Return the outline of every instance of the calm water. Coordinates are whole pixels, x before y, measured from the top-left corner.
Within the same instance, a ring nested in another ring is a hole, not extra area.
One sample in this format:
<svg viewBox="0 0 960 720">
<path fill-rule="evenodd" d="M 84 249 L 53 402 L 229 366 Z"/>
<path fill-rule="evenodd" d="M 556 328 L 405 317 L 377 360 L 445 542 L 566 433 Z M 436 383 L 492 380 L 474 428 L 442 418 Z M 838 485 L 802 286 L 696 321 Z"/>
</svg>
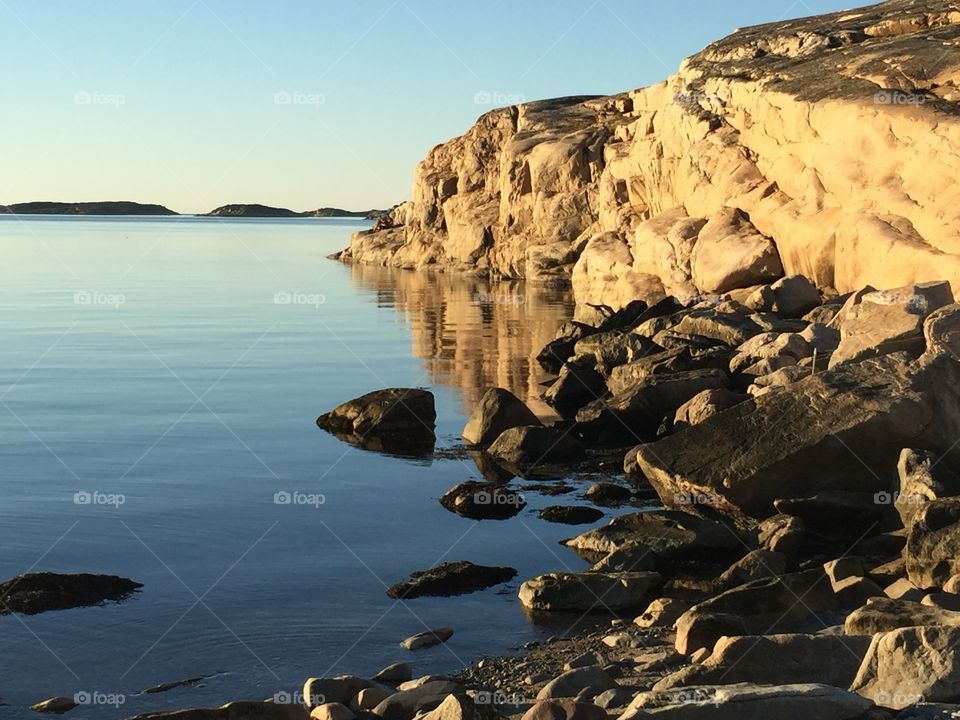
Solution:
<svg viewBox="0 0 960 720">
<path fill-rule="evenodd" d="M 389 662 L 412 659 L 418 672 L 449 670 L 545 635 L 525 618 L 515 598 L 517 583 L 458 598 L 390 601 L 383 587 L 440 561 L 462 559 L 517 567 L 521 577 L 585 564 L 556 543 L 577 531 L 541 522 L 534 511 L 558 500 L 528 493 L 529 509 L 511 521 L 478 523 L 447 513 L 436 500 L 450 486 L 479 475 L 472 464 L 455 459 L 414 462 L 352 449 L 315 428 L 315 416 L 342 401 L 383 386 L 427 386 L 437 394 L 439 446 L 454 447 L 472 401 L 490 384 L 506 385 L 524 397 L 539 391 L 533 356 L 570 312 L 569 298 L 560 292 L 371 268 L 350 268 L 325 258 L 365 223 L 350 221 L 228 221 L 208 219 L 77 219 L 0 217 L 0 321 L 3 331 L 0 349 L 0 577 L 36 570 L 120 574 L 144 583 L 143 590 L 125 604 L 0 619 L 2 717 L 31 717 L 23 706 L 50 696 L 82 692 L 124 695 L 123 707 L 85 706 L 70 712 L 72 718 L 124 717 L 149 710 L 263 698 L 298 687 L 309 674 L 372 673 Z M 409 654 L 397 645 L 407 635 L 446 624 L 457 630 L 445 646 Z M 149 686 L 199 675 L 215 675 L 200 685 L 155 695 L 136 695 Z M 274 504 L 274 494 L 282 491 L 322 494 L 326 502 L 315 507 Z"/>
</svg>

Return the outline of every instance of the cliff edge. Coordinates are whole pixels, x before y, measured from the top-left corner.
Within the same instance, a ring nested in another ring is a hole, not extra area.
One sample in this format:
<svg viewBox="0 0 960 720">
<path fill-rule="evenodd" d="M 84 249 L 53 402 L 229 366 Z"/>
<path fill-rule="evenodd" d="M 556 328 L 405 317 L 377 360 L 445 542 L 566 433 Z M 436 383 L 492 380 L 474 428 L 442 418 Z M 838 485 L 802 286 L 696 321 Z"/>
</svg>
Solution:
<svg viewBox="0 0 960 720">
<path fill-rule="evenodd" d="M 823 288 L 849 291 L 869 285 L 892 287 L 944 277 L 960 287 L 960 4 L 949 0 L 894 0 L 856 10 L 741 29 L 683 62 L 677 74 L 657 85 L 608 97 L 577 97 L 527 103 L 488 112 L 466 134 L 433 148 L 416 168 L 412 198 L 367 232 L 357 233 L 341 260 L 412 268 L 430 265 L 539 281 L 571 277 L 577 301 L 621 307 L 631 300 L 725 292 L 761 284 L 786 274 L 804 274 Z"/>
</svg>

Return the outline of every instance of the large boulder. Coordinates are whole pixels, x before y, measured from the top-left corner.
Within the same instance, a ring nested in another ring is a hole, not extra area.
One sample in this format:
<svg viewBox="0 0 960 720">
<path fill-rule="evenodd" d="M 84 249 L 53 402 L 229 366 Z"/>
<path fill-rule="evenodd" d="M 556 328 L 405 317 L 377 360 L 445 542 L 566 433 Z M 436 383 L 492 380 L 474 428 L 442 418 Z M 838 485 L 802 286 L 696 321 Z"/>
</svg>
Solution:
<svg viewBox="0 0 960 720">
<path fill-rule="evenodd" d="M 886 491 L 894 486 L 898 450 L 923 438 L 937 416 L 928 386 L 918 381 L 907 362 L 896 356 L 841 367 L 834 371 L 812 375 L 779 392 L 769 393 L 739 404 L 705 422 L 654 443 L 639 446 L 626 457 L 625 468 L 629 474 L 642 474 L 649 480 L 664 503 L 674 507 L 685 492 L 711 496 L 719 510 L 764 518 L 772 513 L 774 499 L 807 497 L 821 490 Z"/>
<path fill-rule="evenodd" d="M 905 448 L 901 453 L 897 467 L 900 480 L 900 489 L 895 501 L 895 505 L 905 527 L 910 529 L 918 512 L 924 504 L 932 500 L 960 495 L 960 477 L 947 468 L 934 453 L 923 450 Z"/>
<path fill-rule="evenodd" d="M 311 708 L 327 703 L 338 703 L 347 706 L 359 692 L 365 689 L 376 686 L 375 682 L 354 676 L 344 675 L 335 677 L 313 677 L 306 680 L 303 687 L 303 693 L 304 703 Z"/>
<path fill-rule="evenodd" d="M 821 634 L 770 634 L 772 635 L 724 637 L 719 639 L 710 656 L 700 664 L 688 666 L 662 679 L 654 686 L 655 690 L 694 685 L 720 685 L 740 683 L 754 683 L 771 685 L 818 682 L 839 687 L 848 687 L 855 677 L 870 644 L 870 638 L 864 637 Z"/>
<path fill-rule="evenodd" d="M 569 362 L 564 363 L 556 379 L 543 395 L 543 399 L 565 416 L 573 414 L 580 408 L 605 395 L 607 391 L 607 386 L 603 375 L 596 369 L 596 359 L 591 355 L 573 357 Z"/>
<path fill-rule="evenodd" d="M 711 417 L 739 403 L 749 399 L 748 395 L 735 392 L 725 388 L 715 388 L 700 392 L 678 408 L 674 416 L 672 425 L 675 432 L 690 426 L 702 423 Z"/>
<path fill-rule="evenodd" d="M 901 709 L 922 701 L 927 702 L 960 703 L 960 627 L 905 627 L 883 634 L 875 635 L 851 689 L 885 707 Z"/>
<path fill-rule="evenodd" d="M 607 379 L 607 387 L 614 396 L 621 395 L 638 383 L 656 375 L 670 375 L 675 373 L 706 369 L 727 370 L 733 350 L 724 344 L 713 344 L 706 347 L 696 347 L 692 345 L 678 346 L 651 354 L 614 368 Z"/>
<path fill-rule="evenodd" d="M 714 686 L 708 685 L 640 693 L 621 716 L 621 720 L 639 720 L 647 717 L 662 720 L 858 720 L 874 706 L 870 700 L 842 689 L 823 684 L 758 685 L 744 684 Z"/>
<path fill-rule="evenodd" d="M 587 666 L 566 671 L 549 682 L 538 692 L 537 700 L 544 700 L 556 698 L 591 697 L 610 689 L 614 689 L 618 687 L 617 683 L 611 676 L 598 666 Z"/>
<path fill-rule="evenodd" d="M 0 615 L 15 613 L 31 615 L 49 611 L 99 605 L 108 602 L 121 602 L 141 588 L 143 584 L 118 576 L 83 573 L 66 574 L 62 573 L 40 572 L 23 574 L 0 583 Z"/>
<path fill-rule="evenodd" d="M 923 589 L 940 588 L 954 575 L 960 572 L 960 497 L 932 501 L 921 506 L 913 518 L 908 537 L 905 552 L 906 568 L 909 579 L 916 586 Z"/>
<path fill-rule="evenodd" d="M 790 318 L 800 318 L 820 305 L 822 300 L 820 292 L 810 280 L 801 275 L 792 275 L 778 280 L 771 285 L 759 288 L 751 294 L 745 304 L 752 309 L 764 312 L 772 312 L 781 317 Z"/>
<path fill-rule="evenodd" d="M 369 393 L 344 403 L 317 418 L 317 426 L 347 442 L 368 449 L 406 456 L 419 456 L 432 453 L 435 442 L 435 429 L 436 412 L 433 394 L 427 390 L 412 388 L 388 388 Z"/>
<path fill-rule="evenodd" d="M 520 475 L 528 475 L 551 471 L 555 466 L 577 460 L 583 454 L 584 448 L 571 431 L 552 427 L 538 426 L 523 426 L 505 430 L 488 449 L 489 454 Z"/>
<path fill-rule="evenodd" d="M 491 388 L 484 395 L 471 414 L 462 433 L 464 440 L 469 444 L 487 447 L 504 431 L 513 427 L 538 425 L 540 421 L 536 416 L 525 404 L 509 391 L 502 388 Z"/>
<path fill-rule="evenodd" d="M 644 606 L 649 599 L 649 592 L 660 583 L 661 577 L 657 572 L 603 573 L 592 572 L 578 573 L 559 572 L 546 574 L 524 582 L 519 590 L 519 599 L 525 607 L 537 611 L 614 612 Z"/>
<path fill-rule="evenodd" d="M 960 627 L 960 613 L 930 606 L 911 600 L 878 597 L 869 599 L 866 604 L 848 615 L 844 624 L 844 630 L 849 635 L 871 635 L 888 632 L 898 628 L 914 626 L 939 626 Z"/>
<path fill-rule="evenodd" d="M 575 347 L 575 356 L 588 356 L 592 358 L 594 365 L 601 374 L 607 375 L 614 367 L 625 364 L 635 359 L 649 355 L 662 349 L 651 340 L 641 335 L 621 330 L 611 330 L 590 335 L 578 341 Z"/>
<path fill-rule="evenodd" d="M 775 244 L 758 232 L 744 212 L 734 208 L 723 208 L 707 222 L 700 232 L 690 258 L 693 283 L 701 292 L 722 293 L 730 290 L 758 285 L 779 278 L 784 272 Z"/>
<path fill-rule="evenodd" d="M 515 569 L 507 567 L 477 565 L 467 561 L 445 562 L 427 570 L 412 573 L 409 579 L 395 584 L 387 590 L 387 595 L 393 598 L 408 599 L 424 596 L 451 596 L 465 594 L 497 585 L 511 580 L 518 573 Z"/>
<path fill-rule="evenodd" d="M 451 680 L 432 680 L 412 689 L 399 691 L 389 696 L 373 709 L 373 714 L 385 720 L 409 720 L 417 714 L 433 710 L 441 705 L 449 695 L 466 696 L 466 690 L 461 684 Z"/>
</svg>

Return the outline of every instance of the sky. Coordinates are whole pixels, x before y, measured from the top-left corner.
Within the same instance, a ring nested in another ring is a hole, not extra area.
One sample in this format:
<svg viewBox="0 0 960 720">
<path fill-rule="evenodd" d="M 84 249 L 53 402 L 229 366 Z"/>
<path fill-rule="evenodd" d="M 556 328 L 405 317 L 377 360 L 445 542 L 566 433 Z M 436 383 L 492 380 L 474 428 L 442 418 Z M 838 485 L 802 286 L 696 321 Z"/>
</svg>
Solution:
<svg viewBox="0 0 960 720">
<path fill-rule="evenodd" d="M 579 94 L 610 94 L 658 82 L 676 71 L 682 59 L 738 27 L 844 9 L 858 3 L 827 0 L 165 0 L 0 0 L 0 107 L 4 146 L 0 155 L 0 204 L 39 200 L 72 201 L 124 200 L 159 203 L 179 212 L 206 212 L 224 203 L 260 203 L 303 210 L 327 206 L 361 209 L 390 206 L 410 196 L 414 166 L 432 146 L 464 132 L 486 110 L 520 101 Z"/>
</svg>

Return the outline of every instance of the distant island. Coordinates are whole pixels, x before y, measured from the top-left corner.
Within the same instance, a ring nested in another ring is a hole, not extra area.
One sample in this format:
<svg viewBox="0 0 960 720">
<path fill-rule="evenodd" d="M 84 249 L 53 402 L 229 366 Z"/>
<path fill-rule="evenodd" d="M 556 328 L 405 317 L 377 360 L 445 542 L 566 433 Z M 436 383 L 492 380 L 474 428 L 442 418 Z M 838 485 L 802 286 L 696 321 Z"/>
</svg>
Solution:
<svg viewBox="0 0 960 720">
<path fill-rule="evenodd" d="M 13 214 L 116 216 L 122 215 L 145 216 L 173 216 L 181 214 L 157 204 L 145 204 L 127 201 L 83 202 L 77 203 L 38 201 L 4 205 L 0 205 L 0 213 Z M 374 210 L 351 211 L 338 208 L 327 207 L 301 212 L 258 204 L 229 204 L 218 207 L 210 212 L 197 215 L 207 217 L 265 218 L 360 218 L 376 220 L 388 214 L 389 210 Z"/>
<path fill-rule="evenodd" d="M 166 216 L 179 214 L 161 205 L 153 204 L 144 204 L 126 201 L 86 202 L 76 203 L 37 201 L 7 205 L 0 205 L 0 213 L 19 214 L 70 215 L 147 215 Z"/>
</svg>

